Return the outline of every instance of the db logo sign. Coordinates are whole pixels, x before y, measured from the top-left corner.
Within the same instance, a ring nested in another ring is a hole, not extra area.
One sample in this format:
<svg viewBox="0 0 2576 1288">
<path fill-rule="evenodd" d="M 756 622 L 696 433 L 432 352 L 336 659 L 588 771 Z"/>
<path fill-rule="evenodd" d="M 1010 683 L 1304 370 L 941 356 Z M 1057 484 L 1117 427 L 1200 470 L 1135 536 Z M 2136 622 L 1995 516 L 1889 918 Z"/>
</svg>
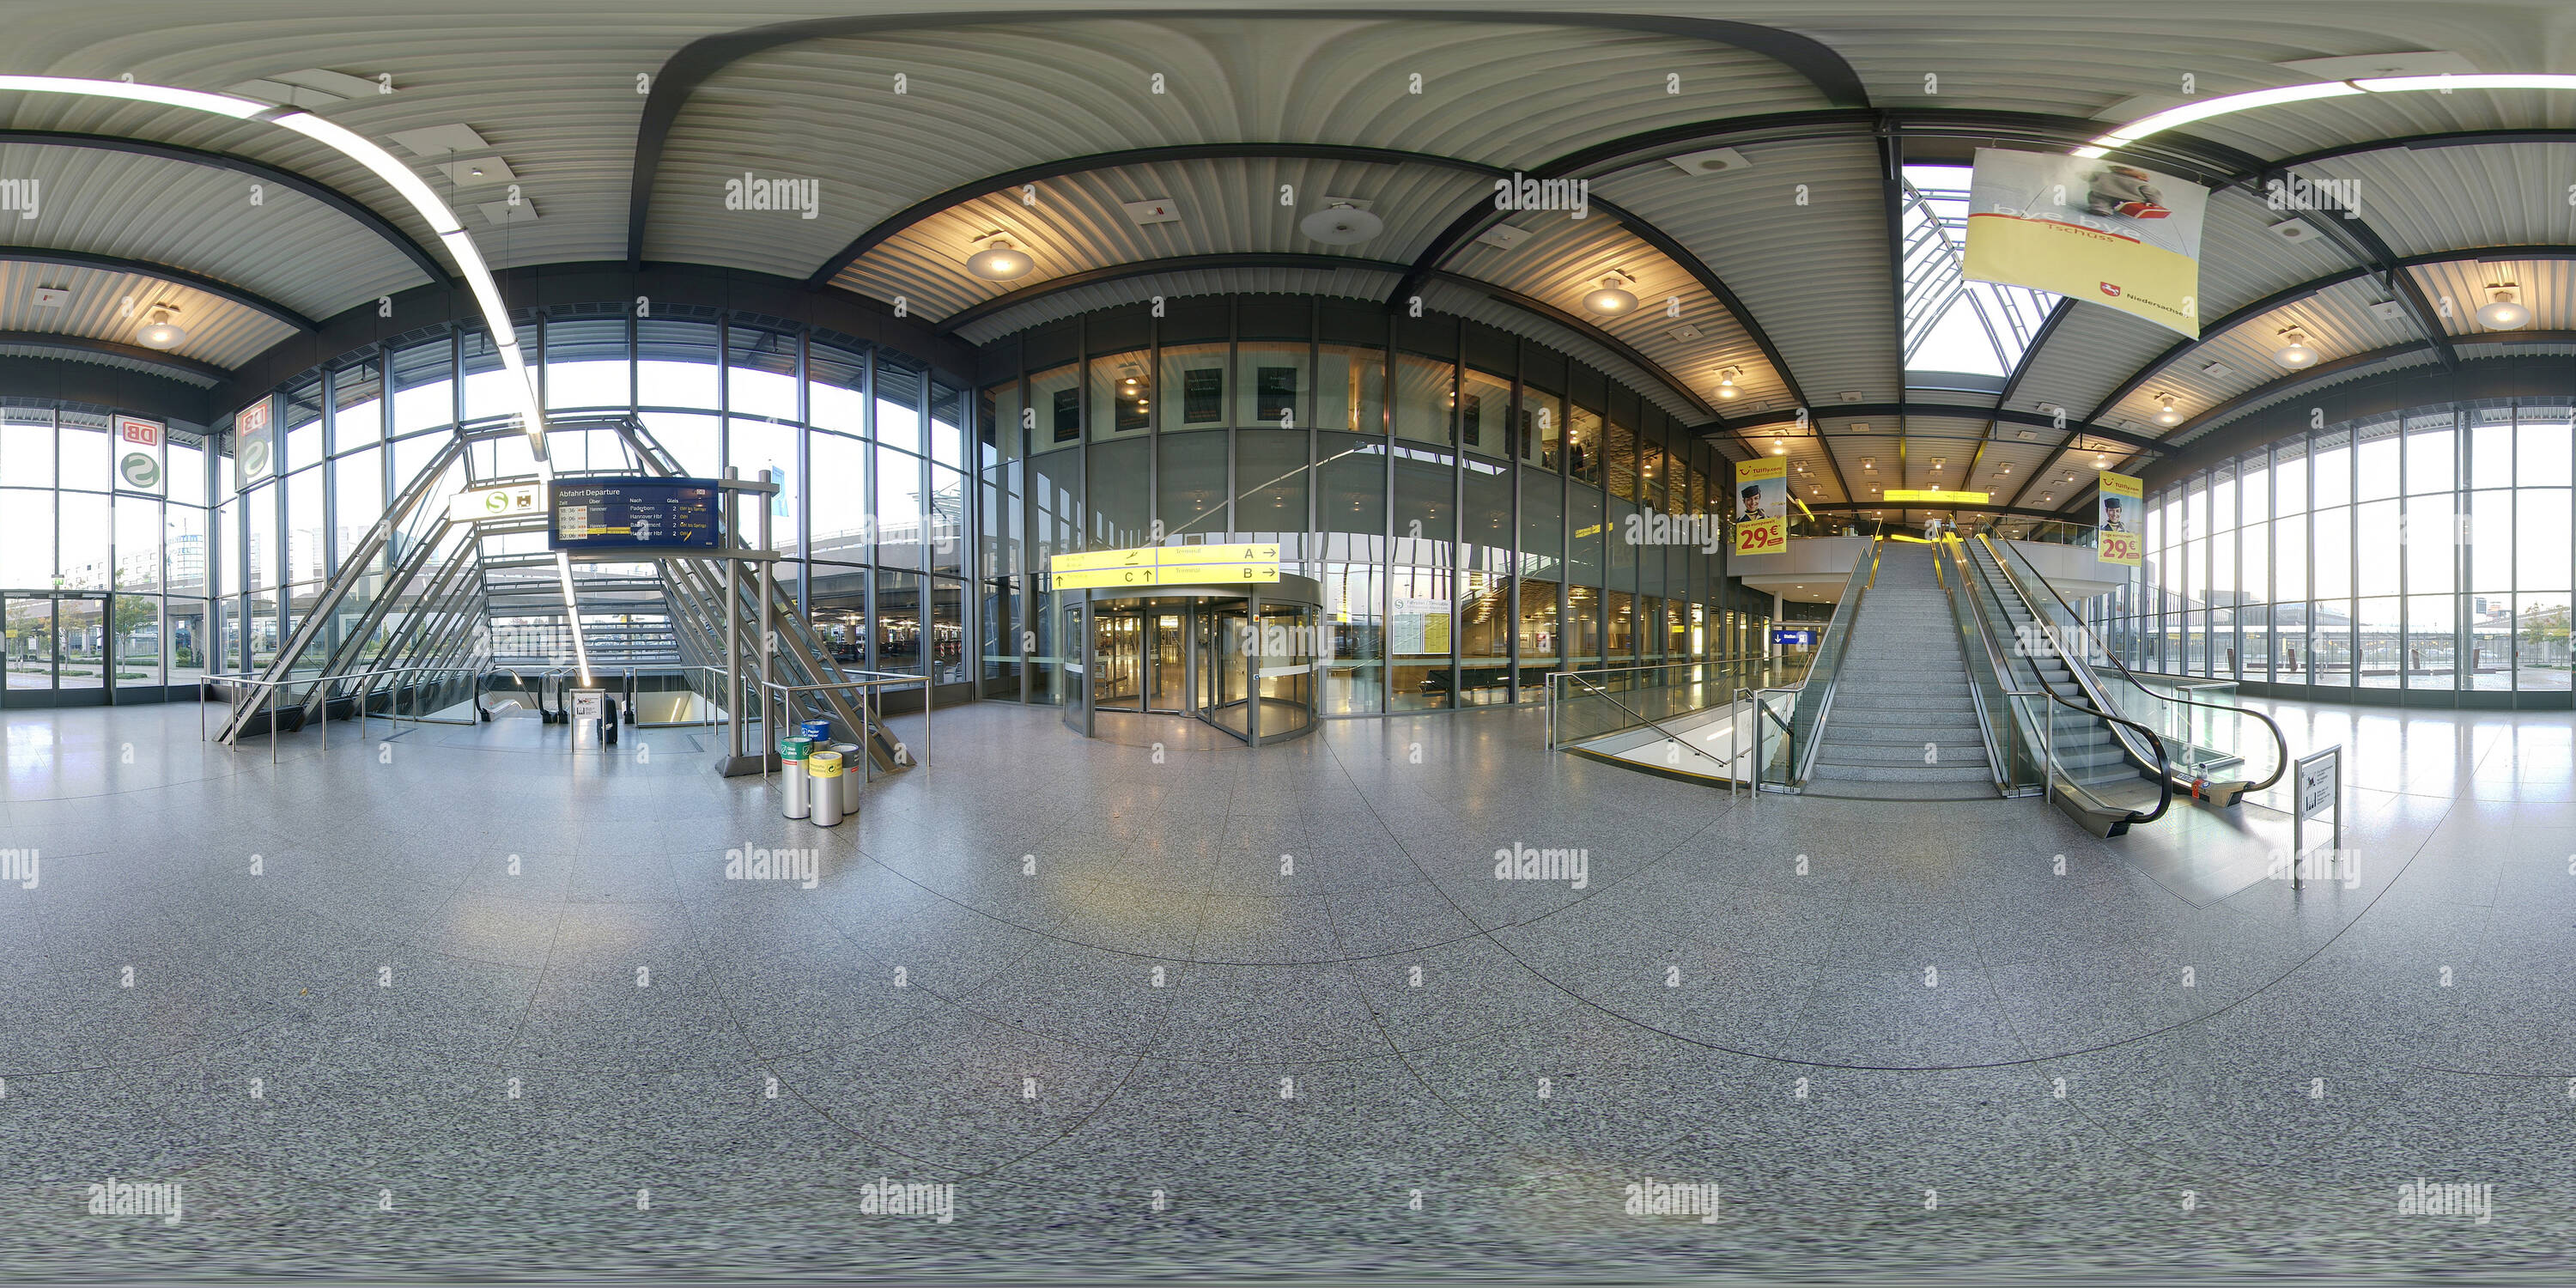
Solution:
<svg viewBox="0 0 2576 1288">
<path fill-rule="evenodd" d="M 2123 294 L 2122 288 L 2114 283 L 2104 281 L 2099 284 L 2101 290 L 2104 295 L 2117 298 Z"/>
<path fill-rule="evenodd" d="M 124 442 L 146 448 L 159 447 L 161 439 L 162 427 L 159 423 L 130 417 L 119 417 L 118 424 L 120 436 Z"/>
</svg>

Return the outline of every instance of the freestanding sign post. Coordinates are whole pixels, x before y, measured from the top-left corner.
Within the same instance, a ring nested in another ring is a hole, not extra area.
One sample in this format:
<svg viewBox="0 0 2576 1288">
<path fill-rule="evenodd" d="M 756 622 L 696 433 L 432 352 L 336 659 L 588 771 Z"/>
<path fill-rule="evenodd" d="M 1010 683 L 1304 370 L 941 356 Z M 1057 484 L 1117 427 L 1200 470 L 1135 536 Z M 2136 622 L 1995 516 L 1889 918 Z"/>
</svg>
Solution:
<svg viewBox="0 0 2576 1288">
<path fill-rule="evenodd" d="M 2331 808 L 2333 816 L 2332 849 L 2339 852 L 2341 848 L 2340 744 L 2300 757 L 2295 763 L 2294 840 L 2292 860 L 2293 889 L 2301 887 L 2301 868 L 2305 853 L 2303 834 L 2304 823 L 2318 813 Z"/>
</svg>

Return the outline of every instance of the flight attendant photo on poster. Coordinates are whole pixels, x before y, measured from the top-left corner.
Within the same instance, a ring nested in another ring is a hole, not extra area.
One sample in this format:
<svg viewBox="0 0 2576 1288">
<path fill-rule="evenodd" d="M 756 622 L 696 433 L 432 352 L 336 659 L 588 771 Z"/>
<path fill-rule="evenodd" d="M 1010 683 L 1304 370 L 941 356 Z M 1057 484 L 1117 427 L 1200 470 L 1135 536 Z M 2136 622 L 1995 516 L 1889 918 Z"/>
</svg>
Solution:
<svg viewBox="0 0 2576 1288">
<path fill-rule="evenodd" d="M 2142 479 L 2102 470 L 2098 476 L 2098 560 L 2102 562 L 2135 567 L 2141 564 L 2143 545 L 2139 529 L 2142 503 Z"/>
<path fill-rule="evenodd" d="M 1786 548 L 1787 498 L 1784 461 L 1777 459 L 1758 459 L 1738 463 L 1735 467 L 1736 502 L 1734 551 L 1737 555 L 1782 553 Z"/>
</svg>

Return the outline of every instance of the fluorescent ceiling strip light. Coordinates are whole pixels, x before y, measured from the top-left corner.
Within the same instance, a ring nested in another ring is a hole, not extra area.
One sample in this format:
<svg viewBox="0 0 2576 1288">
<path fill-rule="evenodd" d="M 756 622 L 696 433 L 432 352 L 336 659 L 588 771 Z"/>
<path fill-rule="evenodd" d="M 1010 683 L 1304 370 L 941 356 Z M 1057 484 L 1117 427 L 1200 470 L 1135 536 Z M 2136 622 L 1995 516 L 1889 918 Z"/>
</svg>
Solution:
<svg viewBox="0 0 2576 1288">
<path fill-rule="evenodd" d="M 2366 93 L 2451 92 L 2461 90 L 2576 89 L 2576 74 L 2505 73 L 2501 74 L 2449 74 L 2370 78 L 2274 88 L 2223 96 L 2155 113 L 2124 125 L 2073 151 L 2077 157 L 2094 159 L 2162 131 L 2190 123 L 2260 107 Z"/>
<path fill-rule="evenodd" d="M 234 96 L 128 81 L 25 75 L 0 75 L 0 92 L 76 94 L 179 107 L 237 119 L 259 119 L 298 132 L 355 161 L 393 188 L 440 237 L 476 300 L 512 384 L 513 395 L 538 469 L 549 486 L 555 476 L 547 452 L 545 422 L 534 376 L 527 366 L 504 302 L 485 259 L 457 216 L 416 173 L 377 144 L 339 125 L 313 115 Z M 586 684 L 591 677 L 568 558 L 558 553 L 558 571 L 575 650 Z"/>
</svg>

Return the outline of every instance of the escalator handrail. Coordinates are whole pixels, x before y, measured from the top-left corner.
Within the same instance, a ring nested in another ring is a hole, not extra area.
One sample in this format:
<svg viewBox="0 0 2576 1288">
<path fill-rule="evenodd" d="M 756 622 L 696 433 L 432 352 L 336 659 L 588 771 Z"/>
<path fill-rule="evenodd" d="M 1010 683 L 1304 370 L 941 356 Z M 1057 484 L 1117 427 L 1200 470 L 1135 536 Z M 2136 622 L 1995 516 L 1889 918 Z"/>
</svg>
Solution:
<svg viewBox="0 0 2576 1288">
<path fill-rule="evenodd" d="M 2146 743 L 2157 761 L 2154 778 L 2160 797 L 2154 810 L 2143 813 L 2130 809 L 2128 821 L 2131 825 L 2159 820 L 2169 809 L 2174 795 L 2170 761 L 2161 738 L 2143 725 L 2105 710 L 2079 683 L 2076 691 L 2086 700 L 2080 704 L 2057 692 L 2035 664 L 2030 671 L 2038 686 L 2037 692 L 2076 712 L 2134 730 Z M 1970 601 L 1979 618 L 1981 633 L 1991 648 L 1997 643 L 1985 614 L 1985 607 L 1972 593 Z M 2044 744 L 2051 774 L 2057 774 L 2055 742 L 2053 736 Z M 2052 630 L 2049 643 L 2063 655 L 2063 648 Z M 1963 555 L 1955 552 L 1964 579 L 1968 571 Z M 2070 787 L 2088 796 L 2092 795 L 2066 775 Z M 2079 674 L 2070 663 L 2070 682 Z M 2015 593 L 2023 593 L 2016 583 Z"/>
<path fill-rule="evenodd" d="M 2278 782 L 2291 762 L 2285 734 L 2277 723 L 2265 713 L 2244 708 L 2206 702 L 2179 696 L 2167 697 L 2147 688 L 2125 665 L 2034 566 L 2030 570 L 2034 579 L 2047 589 L 2050 596 L 2083 633 L 2092 653 L 2106 659 L 2132 687 L 2155 698 L 2210 709 L 2252 715 L 2270 731 L 2276 744 L 2276 761 L 2272 773 L 2260 782 L 2250 784 L 2246 790 L 2252 792 L 2264 790 Z M 2007 567 L 2006 572 L 2026 597 L 2028 592 L 2020 584 L 2020 578 Z M 1993 551 L 1994 543 L 1981 532 L 1978 537 Z M 2028 566 L 2028 557 L 2017 550 L 2013 554 Z"/>
</svg>

